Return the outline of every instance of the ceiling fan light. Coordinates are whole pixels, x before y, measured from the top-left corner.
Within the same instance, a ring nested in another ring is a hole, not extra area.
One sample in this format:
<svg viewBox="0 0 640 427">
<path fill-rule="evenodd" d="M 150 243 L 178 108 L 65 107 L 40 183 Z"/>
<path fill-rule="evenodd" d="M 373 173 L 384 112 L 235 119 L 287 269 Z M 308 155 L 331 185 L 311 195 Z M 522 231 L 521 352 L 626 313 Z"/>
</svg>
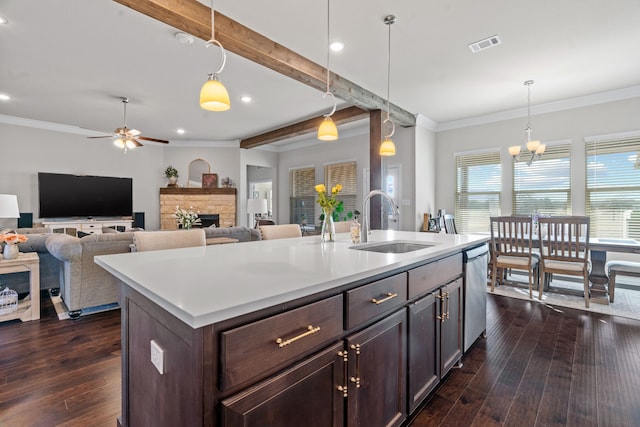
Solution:
<svg viewBox="0 0 640 427">
<path fill-rule="evenodd" d="M 333 141 L 338 139 L 338 131 L 336 126 L 330 116 L 326 116 L 318 129 L 317 136 L 319 140 L 328 141 Z"/>
<path fill-rule="evenodd" d="M 125 141 L 121 138 L 117 138 L 119 139 L 114 140 L 114 145 L 119 148 L 124 148 L 125 146 Z"/>
<path fill-rule="evenodd" d="M 126 148 L 128 149 L 132 149 L 137 147 L 137 145 L 134 140 L 128 139 L 125 142 Z"/>
<path fill-rule="evenodd" d="M 211 74 L 210 73 L 209 78 L 201 88 L 200 97 L 200 107 L 206 110 L 219 112 L 228 110 L 230 107 L 230 101 L 228 92 L 222 83 L 218 80 L 217 75 Z"/>
<path fill-rule="evenodd" d="M 391 137 L 385 137 L 385 138 L 380 147 L 379 154 L 381 156 L 393 156 L 396 154 L 396 150 L 394 142 L 389 138 Z"/>
</svg>

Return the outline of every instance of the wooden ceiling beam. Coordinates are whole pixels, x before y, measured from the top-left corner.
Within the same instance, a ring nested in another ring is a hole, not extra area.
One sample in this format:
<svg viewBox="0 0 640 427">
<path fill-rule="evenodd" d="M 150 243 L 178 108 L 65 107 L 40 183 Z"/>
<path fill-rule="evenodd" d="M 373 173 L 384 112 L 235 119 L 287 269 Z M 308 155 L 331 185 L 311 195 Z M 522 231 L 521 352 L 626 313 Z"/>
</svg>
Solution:
<svg viewBox="0 0 640 427">
<path fill-rule="evenodd" d="M 215 38 L 229 51 L 321 91 L 326 92 L 326 68 L 317 64 L 289 49 L 250 29 L 220 13 L 215 12 Z M 209 40 L 211 36 L 211 8 L 195 0 L 114 0 L 116 2 L 201 39 Z M 331 72 L 330 87 L 336 97 L 365 110 L 386 110 L 386 100 L 354 83 Z M 390 104 L 390 115 L 397 125 L 408 126 L 415 126 L 416 122 L 415 115 L 395 105 Z"/>
<path fill-rule="evenodd" d="M 272 143 L 281 140 L 316 132 L 325 116 L 320 116 L 277 129 L 272 131 L 241 140 L 240 147 L 248 149 Z M 352 106 L 337 111 L 332 115 L 332 119 L 336 125 L 344 124 L 369 117 L 369 112 L 358 107 Z"/>
</svg>

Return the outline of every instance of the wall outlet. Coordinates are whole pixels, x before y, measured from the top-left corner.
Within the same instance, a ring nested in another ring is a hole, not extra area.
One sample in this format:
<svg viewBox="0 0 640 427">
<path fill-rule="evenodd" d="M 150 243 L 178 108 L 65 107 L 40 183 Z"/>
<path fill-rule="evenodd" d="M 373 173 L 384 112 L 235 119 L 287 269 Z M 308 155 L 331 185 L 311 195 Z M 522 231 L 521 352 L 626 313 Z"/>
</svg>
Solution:
<svg viewBox="0 0 640 427">
<path fill-rule="evenodd" d="M 150 343 L 151 362 L 156 368 L 160 374 L 164 374 L 164 350 L 153 340 L 151 340 Z"/>
</svg>

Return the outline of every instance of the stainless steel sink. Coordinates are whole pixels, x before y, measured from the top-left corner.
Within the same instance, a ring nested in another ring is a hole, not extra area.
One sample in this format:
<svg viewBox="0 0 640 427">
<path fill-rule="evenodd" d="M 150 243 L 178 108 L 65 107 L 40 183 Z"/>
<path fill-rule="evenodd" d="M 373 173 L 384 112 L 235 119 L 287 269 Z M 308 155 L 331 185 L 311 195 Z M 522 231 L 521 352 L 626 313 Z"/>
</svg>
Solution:
<svg viewBox="0 0 640 427">
<path fill-rule="evenodd" d="M 436 244 L 410 241 L 389 241 L 387 242 L 374 242 L 350 247 L 351 249 L 383 253 L 405 253 L 433 247 Z"/>
</svg>

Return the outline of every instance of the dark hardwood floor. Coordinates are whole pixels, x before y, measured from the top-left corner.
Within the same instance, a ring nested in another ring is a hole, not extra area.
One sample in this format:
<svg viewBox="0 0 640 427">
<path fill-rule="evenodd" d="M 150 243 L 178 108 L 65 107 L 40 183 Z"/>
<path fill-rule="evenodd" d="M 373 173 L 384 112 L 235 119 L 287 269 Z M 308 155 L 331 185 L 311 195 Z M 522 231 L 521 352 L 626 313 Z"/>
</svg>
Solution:
<svg viewBox="0 0 640 427">
<path fill-rule="evenodd" d="M 540 304 L 497 296 L 488 295 L 488 339 L 480 339 L 463 359 L 463 367 L 452 372 L 424 408 L 411 422 L 412 427 L 435 426 L 640 426 L 640 321 L 594 314 L 567 309 L 558 312 Z M 41 321 L 27 322 L 13 321 L 0 324 L 0 426 L 115 426 L 120 410 L 120 324 L 119 310 L 82 317 L 76 321 L 59 321 L 48 297 L 42 296 Z"/>
</svg>

